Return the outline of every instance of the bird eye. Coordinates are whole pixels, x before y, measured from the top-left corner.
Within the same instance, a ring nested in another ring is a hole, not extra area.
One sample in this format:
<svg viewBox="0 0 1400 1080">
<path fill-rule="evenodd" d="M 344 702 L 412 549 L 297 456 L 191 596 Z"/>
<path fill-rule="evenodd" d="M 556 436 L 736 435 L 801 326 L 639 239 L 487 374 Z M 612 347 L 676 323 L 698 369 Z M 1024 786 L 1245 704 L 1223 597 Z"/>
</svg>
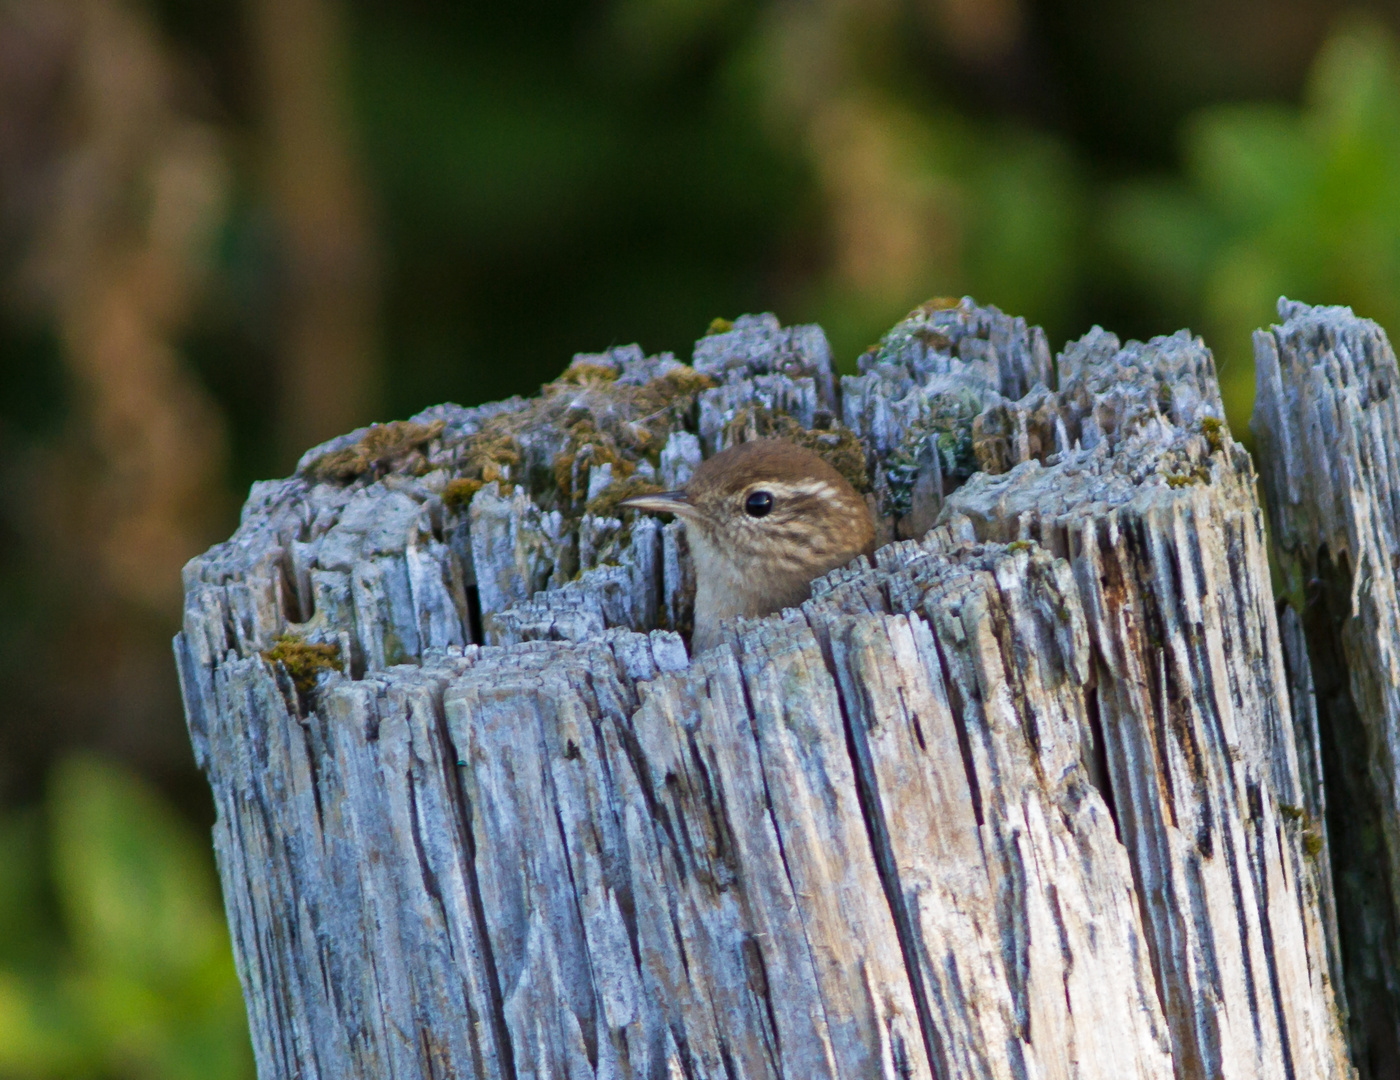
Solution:
<svg viewBox="0 0 1400 1080">
<path fill-rule="evenodd" d="M 745 502 L 745 511 L 750 517 L 761 518 L 765 516 L 772 510 L 774 502 L 773 495 L 769 492 L 760 490 L 750 493 Z"/>
</svg>

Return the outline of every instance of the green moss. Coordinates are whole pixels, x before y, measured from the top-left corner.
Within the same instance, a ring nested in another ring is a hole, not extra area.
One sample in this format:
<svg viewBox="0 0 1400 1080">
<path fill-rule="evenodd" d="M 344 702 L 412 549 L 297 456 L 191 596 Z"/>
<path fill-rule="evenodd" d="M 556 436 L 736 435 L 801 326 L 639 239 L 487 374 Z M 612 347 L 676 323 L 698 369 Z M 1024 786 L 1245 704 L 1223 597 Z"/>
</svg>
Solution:
<svg viewBox="0 0 1400 1080">
<path fill-rule="evenodd" d="M 441 491 L 444 505 L 452 511 L 463 511 L 482 487 L 493 482 L 528 486 L 535 501 L 545 509 L 557 509 L 571 519 L 584 512 L 582 491 L 574 492 L 575 474 L 605 464 L 611 465 L 614 482 L 629 481 L 644 458 L 654 465 L 672 431 L 693 428 L 698 395 L 718 384 L 715 379 L 688 366 L 676 365 L 665 373 L 642 384 L 621 381 L 619 367 L 582 358 L 541 389 L 541 395 L 487 419 L 479 429 L 454 446 L 454 474 Z M 380 453 L 441 433 L 444 426 L 401 423 L 374 428 L 355 448 L 316 463 L 321 474 L 349 477 L 358 474 Z M 615 502 L 642 491 L 636 484 L 625 486 L 601 496 L 603 509 L 615 511 Z"/>
<path fill-rule="evenodd" d="M 450 509 L 459 510 L 468 506 L 476 492 L 488 482 L 479 478 L 459 477 L 449 482 L 444 488 L 441 496 L 444 504 Z"/>
<path fill-rule="evenodd" d="M 854 432 L 847 428 L 842 427 L 825 430 L 805 431 L 797 441 L 820 455 L 848 481 L 857 492 L 864 493 L 870 490 L 867 461 L 863 446 Z"/>
<path fill-rule="evenodd" d="M 621 373 L 616 367 L 580 361 L 576 361 L 567 368 L 558 381 L 570 385 L 582 385 L 615 382 Z"/>
<path fill-rule="evenodd" d="M 320 673 L 327 670 L 343 671 L 339 645 L 308 643 L 298 635 L 284 634 L 277 639 L 271 648 L 263 651 L 261 656 L 270 663 L 281 663 L 299 692 L 305 694 L 312 690 Z"/>
<path fill-rule="evenodd" d="M 961 302 L 961 298 L 946 296 L 936 296 L 927 300 L 911 311 L 906 318 L 912 318 L 929 315 L 939 311 L 957 308 Z"/>
<path fill-rule="evenodd" d="M 1224 423 L 1218 418 L 1211 416 L 1204 416 L 1201 421 L 1201 428 L 1211 452 L 1216 453 L 1224 449 Z"/>
<path fill-rule="evenodd" d="M 587 502 L 584 512 L 599 517 L 617 517 L 619 512 L 618 504 L 627 499 L 657 493 L 663 490 L 661 486 L 636 476 L 631 476 L 623 480 L 613 482 L 597 496 Z"/>
<path fill-rule="evenodd" d="M 473 476 L 487 483 L 506 478 L 511 467 L 519 464 L 522 456 L 520 445 L 512 432 L 489 424 L 466 442 L 462 458 L 464 475 Z"/>
<path fill-rule="evenodd" d="M 1022 539 L 1013 541 L 1007 544 L 1007 551 L 1014 552 L 1031 551 L 1033 545 L 1031 541 Z"/>
<path fill-rule="evenodd" d="M 564 450 L 555 456 L 552 467 L 555 484 L 563 498 L 571 500 L 573 496 L 573 471 L 578 458 L 586 452 L 590 469 L 606 464 L 612 465 L 615 479 L 627 478 L 636 470 L 635 458 L 625 455 L 613 435 L 600 431 L 590 418 L 579 422 L 569 428 L 569 439 Z"/>
<path fill-rule="evenodd" d="M 721 317 L 715 317 L 710 323 L 706 331 L 706 336 L 709 336 L 728 332 L 732 330 L 734 325 L 731 320 Z"/>
<path fill-rule="evenodd" d="M 447 483 L 442 492 L 443 503 L 451 510 L 461 510 L 467 507 L 476 493 L 489 482 L 510 480 L 522 459 L 521 447 L 513 432 L 512 421 L 518 422 L 517 414 L 512 413 L 493 418 L 479 431 L 467 439 L 459 452 L 459 475 Z"/>
<path fill-rule="evenodd" d="M 640 459 L 658 454 L 672 431 L 683 426 L 693 410 L 699 394 L 717 384 L 713 378 L 682 364 L 640 386 L 602 381 L 585 384 L 581 394 L 576 385 L 559 382 L 546 385 L 538 416 L 539 423 L 556 423 L 566 431 L 566 440 L 550 464 L 550 474 L 566 510 L 579 496 L 572 486 L 577 459 L 586 455 L 589 467 L 612 464 L 615 481 L 630 478 Z"/>
<path fill-rule="evenodd" d="M 1196 484 L 1209 484 L 1212 478 L 1211 472 L 1208 466 L 1202 465 L 1196 465 L 1188 472 L 1168 472 L 1163 474 L 1165 480 L 1169 487 L 1176 489 Z"/>
<path fill-rule="evenodd" d="M 425 424 L 408 421 L 398 421 L 372 426 L 360 440 L 352 446 L 326 454 L 312 462 L 305 470 L 305 475 L 314 480 L 346 483 L 368 473 L 405 472 L 418 476 L 427 471 L 427 462 L 420 448 L 441 434 L 445 426 L 444 420 Z"/>
<path fill-rule="evenodd" d="M 697 395 L 704 390 L 713 388 L 719 384 L 714 378 L 687 365 L 681 365 L 647 384 L 651 391 L 671 401 L 679 397 Z"/>
<path fill-rule="evenodd" d="M 1281 803 L 1276 807 L 1280 816 L 1301 826 L 1301 843 L 1308 856 L 1315 857 L 1321 852 L 1323 844 L 1323 834 L 1321 825 L 1305 807 L 1291 804 Z"/>
</svg>

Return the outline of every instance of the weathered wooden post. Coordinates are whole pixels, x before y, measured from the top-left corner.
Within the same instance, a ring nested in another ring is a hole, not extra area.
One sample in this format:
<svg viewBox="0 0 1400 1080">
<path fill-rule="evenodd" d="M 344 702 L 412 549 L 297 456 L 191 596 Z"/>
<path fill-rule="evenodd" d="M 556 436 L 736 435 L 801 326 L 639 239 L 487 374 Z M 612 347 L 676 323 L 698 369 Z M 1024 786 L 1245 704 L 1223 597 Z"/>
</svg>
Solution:
<svg viewBox="0 0 1400 1080">
<path fill-rule="evenodd" d="M 1281 325 L 1256 332 L 1257 403 L 1253 419 L 1278 562 L 1284 576 L 1285 623 L 1310 658 L 1316 711 L 1300 729 L 1317 731 L 1310 767 L 1326 797 L 1327 832 L 1337 885 L 1336 903 L 1353 1049 L 1364 1076 L 1400 1078 L 1400 750 L 1400 368 L 1382 329 L 1345 308 L 1315 308 L 1280 300 Z M 1321 822 L 1323 805 L 1308 803 L 1310 817 Z"/>
<path fill-rule="evenodd" d="M 1040 330 L 969 302 L 917 310 L 837 386 L 822 331 L 749 316 L 697 343 L 692 367 L 630 348 L 580 358 L 538 398 L 469 409 L 450 406 L 344 437 L 307 454 L 293 479 L 256 485 L 236 536 L 186 567 L 186 625 L 175 643 L 192 738 L 219 807 L 215 841 L 261 1077 L 319 1077 L 1338 1077 L 1350 1076 L 1328 855 L 1308 647 L 1291 615 L 1280 634 L 1252 465 L 1225 425 L 1210 352 L 1187 333 L 1128 345 L 1097 329 L 1053 360 Z M 688 559 L 680 526 L 614 517 L 617 501 L 650 485 L 673 487 L 722 444 L 774 433 L 812 444 L 863 486 L 896 542 L 818 583 L 803 609 L 735 627 L 724 647 L 687 657 Z"/>
</svg>

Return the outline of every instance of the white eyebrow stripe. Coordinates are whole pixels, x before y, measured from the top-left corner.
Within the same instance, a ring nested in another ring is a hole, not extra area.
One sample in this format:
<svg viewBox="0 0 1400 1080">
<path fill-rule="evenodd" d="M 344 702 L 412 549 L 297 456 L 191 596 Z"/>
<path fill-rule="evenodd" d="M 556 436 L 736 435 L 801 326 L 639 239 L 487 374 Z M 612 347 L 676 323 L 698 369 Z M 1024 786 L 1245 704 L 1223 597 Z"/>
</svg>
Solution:
<svg viewBox="0 0 1400 1080">
<path fill-rule="evenodd" d="M 828 498 L 836 495 L 836 490 L 828 483 L 824 481 L 815 481 L 783 486 L 785 493 L 791 496 L 803 496 L 821 498 Z"/>
<path fill-rule="evenodd" d="M 761 492 L 767 492 L 773 495 L 775 499 L 786 500 L 805 497 L 823 500 L 836 500 L 840 494 L 837 488 L 823 480 L 804 480 L 793 483 L 785 481 L 772 480 L 753 483 L 745 489 L 746 494 Z"/>
</svg>

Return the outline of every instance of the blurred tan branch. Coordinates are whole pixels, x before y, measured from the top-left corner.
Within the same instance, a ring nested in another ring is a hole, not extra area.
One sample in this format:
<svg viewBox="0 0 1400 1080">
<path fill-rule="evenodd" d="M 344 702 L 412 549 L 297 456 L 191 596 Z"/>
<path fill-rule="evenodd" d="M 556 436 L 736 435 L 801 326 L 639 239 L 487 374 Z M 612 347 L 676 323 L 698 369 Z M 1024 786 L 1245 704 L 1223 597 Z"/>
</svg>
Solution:
<svg viewBox="0 0 1400 1080">
<path fill-rule="evenodd" d="M 23 277 L 36 300 L 54 312 L 75 397 L 66 444 L 55 462 L 62 477 L 46 486 L 53 500 L 52 539 L 81 562 L 94 553 L 103 584 L 117 597 L 163 613 L 178 609 L 180 565 L 209 541 L 225 457 L 225 429 L 216 407 L 181 362 L 174 345 L 209 264 L 206 250 L 222 217 L 227 179 L 222 143 L 214 129 L 181 113 L 174 71 L 154 29 L 142 15 L 120 0 L 75 0 L 66 4 L 74 33 L 68 111 L 71 140 L 60 156 L 53 198 L 35 234 Z"/>
<path fill-rule="evenodd" d="M 933 29 L 945 42 L 953 54 L 970 63 L 992 63 L 1005 59 L 1016 49 L 1022 36 L 1023 14 L 1020 0 L 922 0 Z"/>
<path fill-rule="evenodd" d="M 962 242 L 959 207 L 964 198 L 956 183 L 918 159 L 924 137 L 917 118 L 905 115 L 897 107 L 866 94 L 854 94 L 824 102 L 814 116 L 808 133 L 818 174 L 828 200 L 833 235 L 832 270 L 842 287 L 863 296 L 901 297 L 915 293 L 924 281 L 949 279 L 956 275 Z"/>
<path fill-rule="evenodd" d="M 859 306 L 912 303 L 929 292 L 962 280 L 963 234 L 960 223 L 967 200 L 930 131 L 928 120 L 879 90 L 883 63 L 897 30 L 900 7 L 894 0 L 820 0 L 811 4 L 773 4 L 769 10 L 754 69 L 774 128 L 796 131 L 812 163 L 826 202 L 830 244 L 825 289 Z"/>
<path fill-rule="evenodd" d="M 305 448 L 369 421 L 377 395 L 378 261 L 367 197 L 353 145 L 344 88 L 344 40 L 341 12 L 334 0 L 253 0 L 251 11 L 259 60 L 266 133 L 266 170 L 278 218 L 286 287 L 281 332 L 280 442 L 289 466 Z"/>
<path fill-rule="evenodd" d="M 1072 162 L 1053 143 L 1012 123 L 974 124 L 938 94 L 911 94 L 908 88 L 932 75 L 919 66 L 950 62 L 993 79 L 1017 67 L 1024 46 L 1021 0 L 770 0 L 745 51 L 744 73 L 772 134 L 808 159 L 823 205 L 824 247 L 817 272 L 807 277 L 787 303 L 812 312 L 836 339 L 858 348 L 891 319 L 930 296 L 971 293 L 1042 320 L 1053 319 L 1073 287 L 1072 253 L 1080 224 L 1081 186 Z M 936 47 L 910 47 L 911 16 L 921 16 Z"/>
</svg>

